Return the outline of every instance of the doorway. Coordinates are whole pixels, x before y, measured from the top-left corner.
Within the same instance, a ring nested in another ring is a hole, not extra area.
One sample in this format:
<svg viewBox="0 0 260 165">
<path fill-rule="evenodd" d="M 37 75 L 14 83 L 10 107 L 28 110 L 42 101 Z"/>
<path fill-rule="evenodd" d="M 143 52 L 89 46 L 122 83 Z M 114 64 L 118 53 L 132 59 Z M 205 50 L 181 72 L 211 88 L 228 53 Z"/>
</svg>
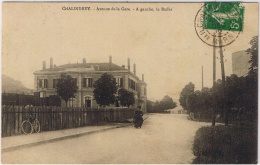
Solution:
<svg viewBox="0 0 260 165">
<path fill-rule="evenodd" d="M 92 101 L 91 96 L 86 96 L 85 99 L 85 107 L 90 108 L 91 106 L 91 99 Z"/>
</svg>

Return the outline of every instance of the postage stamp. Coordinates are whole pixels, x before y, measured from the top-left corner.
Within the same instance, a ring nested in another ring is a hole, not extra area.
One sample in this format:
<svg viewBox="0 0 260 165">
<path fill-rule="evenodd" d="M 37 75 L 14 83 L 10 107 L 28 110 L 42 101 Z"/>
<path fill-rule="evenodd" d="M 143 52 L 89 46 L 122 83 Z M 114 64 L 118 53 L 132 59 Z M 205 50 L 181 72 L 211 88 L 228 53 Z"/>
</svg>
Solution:
<svg viewBox="0 0 260 165">
<path fill-rule="evenodd" d="M 198 12 L 195 18 L 195 30 L 199 38 L 205 43 L 210 46 L 221 47 L 227 46 L 234 42 L 243 30 L 244 12 L 244 8 L 242 4 L 237 2 L 231 2 L 233 3 L 225 2 L 209 2 L 204 4 Z M 221 46 L 219 43 L 220 39 L 222 42 Z"/>
<path fill-rule="evenodd" d="M 219 30 L 238 31 L 242 31 L 243 29 L 244 9 L 244 8 L 241 3 L 235 2 L 225 2 L 227 3 L 219 2 L 206 2 L 204 6 L 203 24 L 203 28 L 206 29 Z"/>
</svg>

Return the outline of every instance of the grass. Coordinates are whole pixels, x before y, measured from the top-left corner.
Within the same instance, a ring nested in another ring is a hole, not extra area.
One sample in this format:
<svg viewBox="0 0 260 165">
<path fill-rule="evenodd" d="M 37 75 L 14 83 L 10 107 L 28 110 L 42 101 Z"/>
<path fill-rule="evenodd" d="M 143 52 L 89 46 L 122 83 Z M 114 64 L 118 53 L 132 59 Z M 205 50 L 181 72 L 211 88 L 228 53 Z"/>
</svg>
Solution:
<svg viewBox="0 0 260 165">
<path fill-rule="evenodd" d="M 196 132 L 195 139 L 193 146 L 193 152 L 196 157 L 193 161 L 193 164 L 252 164 L 257 163 L 257 126 L 252 125 L 250 126 L 247 125 L 241 126 L 234 125 L 230 126 L 224 126 L 220 126 L 210 127 L 202 127 Z"/>
</svg>

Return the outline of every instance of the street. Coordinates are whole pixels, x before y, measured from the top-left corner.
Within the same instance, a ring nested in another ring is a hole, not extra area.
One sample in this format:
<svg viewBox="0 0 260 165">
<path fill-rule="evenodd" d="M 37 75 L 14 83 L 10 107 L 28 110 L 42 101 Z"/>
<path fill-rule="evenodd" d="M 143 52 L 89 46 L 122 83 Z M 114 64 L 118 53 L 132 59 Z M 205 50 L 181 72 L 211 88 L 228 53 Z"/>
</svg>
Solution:
<svg viewBox="0 0 260 165">
<path fill-rule="evenodd" d="M 183 114 L 149 114 L 149 118 L 145 120 L 142 129 L 137 129 L 132 126 L 128 127 L 120 128 L 79 137 L 61 141 L 49 143 L 28 148 L 24 148 L 14 151 L 2 153 L 2 163 L 7 164 L 12 164 L 16 163 L 23 164 L 179 164 L 183 163 L 186 164 L 190 163 L 194 157 L 192 151 L 192 145 L 193 139 L 198 128 L 209 124 L 191 121 L 187 119 L 187 115 Z"/>
</svg>

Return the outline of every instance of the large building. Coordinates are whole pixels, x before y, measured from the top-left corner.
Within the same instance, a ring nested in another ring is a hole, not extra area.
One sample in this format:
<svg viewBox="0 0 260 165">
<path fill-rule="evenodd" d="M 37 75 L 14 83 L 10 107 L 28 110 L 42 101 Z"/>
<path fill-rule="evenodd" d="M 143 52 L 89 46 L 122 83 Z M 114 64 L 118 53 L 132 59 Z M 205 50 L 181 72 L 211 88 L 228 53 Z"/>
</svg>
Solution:
<svg viewBox="0 0 260 165">
<path fill-rule="evenodd" d="M 246 54 L 248 53 L 244 50 L 240 51 L 239 51 L 232 53 L 232 70 L 234 75 L 235 73 L 238 77 L 245 76 L 243 77 L 247 76 L 249 70 L 248 70 L 250 66 L 249 59 L 250 61 L 250 54 Z"/>
<path fill-rule="evenodd" d="M 35 92 L 39 92 L 41 97 L 48 97 L 53 95 L 57 95 L 55 88 L 62 72 L 71 75 L 75 80 L 77 82 L 78 90 L 76 94 L 76 98 L 71 98 L 68 103 L 68 106 L 81 107 L 92 107 L 96 108 L 98 105 L 93 97 L 93 84 L 96 80 L 100 78 L 103 73 L 107 73 L 114 76 L 115 79 L 119 88 L 124 88 L 134 93 L 135 95 L 135 106 L 142 106 L 143 111 L 146 111 L 146 104 L 147 98 L 146 87 L 147 85 L 144 81 L 144 74 L 141 80 L 136 76 L 136 64 L 133 65 L 133 74 L 130 70 L 130 60 L 128 57 L 128 64 L 127 68 L 123 65 L 124 66 L 119 66 L 112 63 L 112 56 L 109 57 L 109 62 L 105 63 L 87 63 L 85 57 L 82 62 L 83 63 L 67 64 L 59 66 L 54 66 L 52 57 L 50 60 L 50 68 L 46 68 L 46 63 L 44 60 L 43 63 L 42 70 L 34 72 L 34 84 Z"/>
</svg>

